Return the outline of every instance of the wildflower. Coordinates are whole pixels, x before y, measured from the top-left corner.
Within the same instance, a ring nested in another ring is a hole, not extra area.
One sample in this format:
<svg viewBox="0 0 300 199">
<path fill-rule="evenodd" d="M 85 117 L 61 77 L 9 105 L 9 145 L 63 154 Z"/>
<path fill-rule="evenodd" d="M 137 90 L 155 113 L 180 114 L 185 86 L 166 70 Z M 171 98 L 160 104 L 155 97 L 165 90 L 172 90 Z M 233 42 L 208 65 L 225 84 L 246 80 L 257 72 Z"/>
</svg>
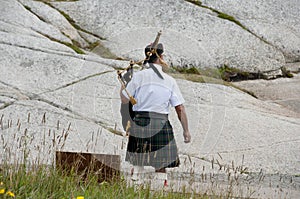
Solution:
<svg viewBox="0 0 300 199">
<path fill-rule="evenodd" d="M 84 196 L 77 196 L 76 199 L 84 199 Z"/>
<path fill-rule="evenodd" d="M 14 193 L 11 192 L 11 191 L 7 191 L 9 192 L 6 192 L 6 195 L 13 197 L 15 197 Z"/>
<path fill-rule="evenodd" d="M 5 193 L 5 189 L 0 189 L 0 194 L 4 194 Z"/>
</svg>

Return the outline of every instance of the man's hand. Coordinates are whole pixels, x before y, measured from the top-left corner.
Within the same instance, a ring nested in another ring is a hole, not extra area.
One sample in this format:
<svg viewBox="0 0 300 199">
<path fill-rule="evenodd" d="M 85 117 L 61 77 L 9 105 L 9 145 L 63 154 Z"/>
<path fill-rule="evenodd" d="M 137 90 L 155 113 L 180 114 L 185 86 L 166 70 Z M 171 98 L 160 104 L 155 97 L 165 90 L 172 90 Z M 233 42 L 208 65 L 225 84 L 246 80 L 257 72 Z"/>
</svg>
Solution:
<svg viewBox="0 0 300 199">
<path fill-rule="evenodd" d="M 191 135 L 189 131 L 184 131 L 183 134 L 184 138 L 184 142 L 187 143 L 189 143 L 191 140 Z"/>
</svg>

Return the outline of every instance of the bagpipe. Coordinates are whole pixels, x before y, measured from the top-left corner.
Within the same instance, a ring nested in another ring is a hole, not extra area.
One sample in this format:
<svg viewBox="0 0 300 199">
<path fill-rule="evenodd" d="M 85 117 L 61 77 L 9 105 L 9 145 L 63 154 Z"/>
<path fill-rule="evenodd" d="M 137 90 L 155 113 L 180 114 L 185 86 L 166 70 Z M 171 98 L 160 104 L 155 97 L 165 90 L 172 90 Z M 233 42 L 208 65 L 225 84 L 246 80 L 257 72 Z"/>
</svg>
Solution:
<svg viewBox="0 0 300 199">
<path fill-rule="evenodd" d="M 121 103 L 121 107 L 120 111 L 122 119 L 122 124 L 124 131 L 128 134 L 134 115 L 133 106 L 134 105 L 138 103 L 134 97 L 130 94 L 126 88 L 127 85 L 131 80 L 133 76 L 134 68 L 135 65 L 143 65 L 142 69 L 144 69 L 146 64 L 152 55 L 157 55 L 155 56 L 159 57 L 157 53 L 157 47 L 162 31 L 159 31 L 154 41 L 150 46 L 150 50 L 146 52 L 146 58 L 140 61 L 136 62 L 135 62 L 131 60 L 129 66 L 122 70 L 118 70 L 117 73 L 118 78 L 122 86 L 129 98 L 129 103 Z M 161 60 L 161 62 L 165 64 L 166 63 Z"/>
</svg>

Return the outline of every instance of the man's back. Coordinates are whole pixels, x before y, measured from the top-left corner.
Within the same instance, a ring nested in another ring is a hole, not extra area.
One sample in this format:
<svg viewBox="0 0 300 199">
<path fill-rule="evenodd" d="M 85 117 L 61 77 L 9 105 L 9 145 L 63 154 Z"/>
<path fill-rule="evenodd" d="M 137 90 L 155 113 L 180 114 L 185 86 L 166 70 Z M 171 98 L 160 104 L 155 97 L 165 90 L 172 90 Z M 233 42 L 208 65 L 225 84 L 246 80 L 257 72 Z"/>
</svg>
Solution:
<svg viewBox="0 0 300 199">
<path fill-rule="evenodd" d="M 136 73 L 131 81 L 127 87 L 128 91 L 132 93 L 132 95 L 137 99 L 137 103 L 133 108 L 134 111 L 146 111 L 167 114 L 169 113 L 169 107 L 171 106 L 173 107 L 183 103 L 184 100 L 180 92 L 176 82 L 172 77 L 168 75 L 163 72 L 161 66 L 157 65 L 153 65 L 158 69 L 159 73 L 163 76 L 163 79 L 156 74 L 152 68 L 147 69 Z"/>
</svg>

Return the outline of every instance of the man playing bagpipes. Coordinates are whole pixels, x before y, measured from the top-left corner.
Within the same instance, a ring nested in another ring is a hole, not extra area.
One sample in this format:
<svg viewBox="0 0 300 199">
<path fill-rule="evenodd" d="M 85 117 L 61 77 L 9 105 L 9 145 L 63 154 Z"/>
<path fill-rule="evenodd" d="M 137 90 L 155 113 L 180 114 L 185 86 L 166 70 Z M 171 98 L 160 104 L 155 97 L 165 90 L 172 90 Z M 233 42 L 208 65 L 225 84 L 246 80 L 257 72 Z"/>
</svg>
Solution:
<svg viewBox="0 0 300 199">
<path fill-rule="evenodd" d="M 173 129 L 168 118 L 169 110 L 170 106 L 175 107 L 178 118 L 183 128 L 183 135 L 185 144 L 191 142 L 191 136 L 189 130 L 187 117 L 184 106 L 184 100 L 175 79 L 168 75 L 164 71 L 168 67 L 163 59 L 163 53 L 164 51 L 162 43 L 158 43 L 159 34 L 154 43 L 146 46 L 145 51 L 146 58 L 144 62 L 148 67 L 133 74 L 131 81 L 128 82 L 126 87 L 122 86 L 120 95 L 122 104 L 126 104 L 130 101 L 133 102 L 132 112 L 131 112 L 133 120 L 130 125 L 129 137 L 126 156 L 125 160 L 136 166 L 134 170 L 141 170 L 145 166 L 150 166 L 154 167 L 156 172 L 165 172 L 166 168 L 179 167 L 179 161 L 177 147 L 175 140 Z"/>
</svg>

